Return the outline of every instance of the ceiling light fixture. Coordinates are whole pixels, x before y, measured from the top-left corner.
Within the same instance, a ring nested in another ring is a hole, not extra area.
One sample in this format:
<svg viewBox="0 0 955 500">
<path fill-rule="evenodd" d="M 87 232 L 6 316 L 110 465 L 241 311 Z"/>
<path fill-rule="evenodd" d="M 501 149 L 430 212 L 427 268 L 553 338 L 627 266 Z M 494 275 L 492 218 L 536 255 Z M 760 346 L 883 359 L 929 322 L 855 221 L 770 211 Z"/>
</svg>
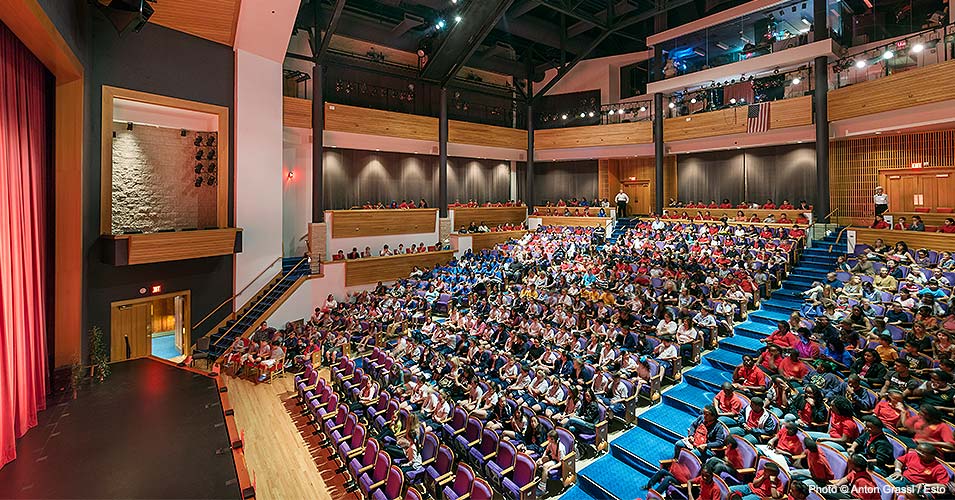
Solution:
<svg viewBox="0 0 955 500">
<path fill-rule="evenodd" d="M 854 64 L 855 67 L 860 69 L 865 68 L 865 67 L 867 64 L 865 60 L 859 59 L 861 60 L 856 61 Z"/>
<path fill-rule="evenodd" d="M 792 84 L 794 85 L 798 85 L 801 81 L 802 80 L 798 77 L 796 77 L 792 79 Z"/>
<path fill-rule="evenodd" d="M 892 59 L 894 57 L 894 53 L 890 50 L 886 50 L 882 55 L 882 58 L 886 60 Z"/>
<path fill-rule="evenodd" d="M 914 53 L 919 53 L 923 51 L 925 46 L 921 43 L 917 43 L 912 47 L 911 52 Z"/>
<path fill-rule="evenodd" d="M 462 21 L 462 17 L 459 15 L 455 15 L 454 19 L 455 23 L 459 23 Z"/>
</svg>

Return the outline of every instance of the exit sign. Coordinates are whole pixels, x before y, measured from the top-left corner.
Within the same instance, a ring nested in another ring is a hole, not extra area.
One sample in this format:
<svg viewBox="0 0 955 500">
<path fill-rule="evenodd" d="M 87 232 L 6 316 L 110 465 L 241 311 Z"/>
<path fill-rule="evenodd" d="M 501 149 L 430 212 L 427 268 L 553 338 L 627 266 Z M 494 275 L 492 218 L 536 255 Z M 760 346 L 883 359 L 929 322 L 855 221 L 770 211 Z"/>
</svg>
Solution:
<svg viewBox="0 0 955 500">
<path fill-rule="evenodd" d="M 911 164 L 911 168 L 914 169 L 919 169 L 923 167 L 925 163 L 921 162 L 914 162 L 912 163 Z"/>
</svg>

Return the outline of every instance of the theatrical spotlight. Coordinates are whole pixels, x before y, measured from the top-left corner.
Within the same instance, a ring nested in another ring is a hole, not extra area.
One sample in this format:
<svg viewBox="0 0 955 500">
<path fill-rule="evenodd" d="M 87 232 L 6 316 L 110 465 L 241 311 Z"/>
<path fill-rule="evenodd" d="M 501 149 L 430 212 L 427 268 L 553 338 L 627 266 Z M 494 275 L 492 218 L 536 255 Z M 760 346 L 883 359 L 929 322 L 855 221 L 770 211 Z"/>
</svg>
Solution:
<svg viewBox="0 0 955 500">
<path fill-rule="evenodd" d="M 216 141 L 216 137 L 214 135 L 210 135 L 206 140 L 205 146 L 209 147 L 214 146 Z"/>
<path fill-rule="evenodd" d="M 216 158 L 216 150 L 214 149 L 210 149 L 207 154 L 206 157 L 207 160 L 212 160 Z"/>
<path fill-rule="evenodd" d="M 194 183 L 195 187 L 201 187 L 203 183 L 203 179 L 201 176 L 197 176 Z"/>
<path fill-rule="evenodd" d="M 201 160 L 204 158 L 204 154 L 202 150 L 197 150 L 195 157 L 196 160 Z"/>
<path fill-rule="evenodd" d="M 194 168 L 194 172 L 197 174 L 201 174 L 204 168 L 202 163 L 197 163 Z"/>
<path fill-rule="evenodd" d="M 216 177 L 212 175 L 210 175 L 207 180 L 207 184 L 208 186 L 212 186 L 216 184 Z"/>
<path fill-rule="evenodd" d="M 217 168 L 217 166 L 215 162 L 212 162 L 211 164 L 210 162 L 207 168 L 207 172 L 211 173 L 215 173 Z"/>
<path fill-rule="evenodd" d="M 203 140 L 201 136 L 197 134 L 194 140 L 194 146 L 198 147 L 202 145 L 203 144 Z"/>
</svg>

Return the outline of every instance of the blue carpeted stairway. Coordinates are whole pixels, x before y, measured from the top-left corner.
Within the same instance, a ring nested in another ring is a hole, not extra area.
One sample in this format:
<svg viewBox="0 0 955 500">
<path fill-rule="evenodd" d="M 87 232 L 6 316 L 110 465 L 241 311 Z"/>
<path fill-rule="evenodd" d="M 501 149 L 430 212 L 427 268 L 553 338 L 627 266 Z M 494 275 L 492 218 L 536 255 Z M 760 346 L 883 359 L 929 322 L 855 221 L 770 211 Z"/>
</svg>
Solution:
<svg viewBox="0 0 955 500">
<path fill-rule="evenodd" d="M 762 301 L 760 309 L 749 314 L 747 320 L 735 326 L 733 337 L 721 339 L 718 348 L 704 355 L 701 364 L 684 372 L 682 382 L 663 393 L 662 401 L 639 416 L 637 427 L 614 439 L 610 444 L 610 453 L 596 460 L 579 472 L 577 484 L 562 496 L 562 500 L 579 500 L 602 499 L 628 500 L 647 497 L 644 487 L 649 477 L 659 468 L 659 460 L 672 458 L 675 442 L 685 435 L 690 424 L 700 413 L 703 406 L 710 403 L 724 381 L 731 381 L 732 370 L 739 365 L 744 354 L 756 354 L 763 344 L 757 341 L 775 330 L 776 321 L 786 320 L 791 312 L 799 310 L 802 300 L 799 293 L 809 287 L 814 280 L 821 280 L 834 265 L 841 247 L 829 253 L 828 248 L 836 240 L 833 235 L 813 242 L 814 248 L 805 250 L 798 264 L 783 283 L 783 288 L 773 292 L 770 299 Z M 611 241 L 623 232 L 619 222 Z"/>
<path fill-rule="evenodd" d="M 640 222 L 640 218 L 617 218 L 615 224 L 614 229 L 610 237 L 607 241 L 608 244 L 615 244 L 620 236 L 629 229 L 636 226 Z"/>
<path fill-rule="evenodd" d="M 264 313 L 301 278 L 310 274 L 310 269 L 307 259 L 300 257 L 282 258 L 282 271 L 266 285 L 236 313 L 236 319 L 228 321 L 216 331 L 210 334 L 210 351 L 214 359 L 222 355 L 241 334 L 260 322 Z"/>
</svg>

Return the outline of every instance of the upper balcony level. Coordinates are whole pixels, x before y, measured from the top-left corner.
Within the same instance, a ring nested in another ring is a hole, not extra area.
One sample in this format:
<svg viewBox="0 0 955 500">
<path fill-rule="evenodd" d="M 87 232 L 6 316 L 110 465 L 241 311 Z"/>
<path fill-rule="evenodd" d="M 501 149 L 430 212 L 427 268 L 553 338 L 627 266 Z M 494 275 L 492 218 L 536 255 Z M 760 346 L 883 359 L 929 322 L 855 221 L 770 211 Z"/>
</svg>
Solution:
<svg viewBox="0 0 955 500">
<path fill-rule="evenodd" d="M 909 0 L 891 4 L 862 1 L 829 1 L 826 22 L 830 38 L 823 41 L 813 41 L 813 2 L 805 0 L 754 0 L 747 3 L 649 37 L 647 43 L 661 53 L 660 69 L 649 72 L 648 95 L 658 92 L 667 93 L 692 86 L 710 84 L 776 69 L 786 70 L 809 62 L 820 55 L 835 59 L 852 48 L 876 43 L 949 24 L 949 13 L 944 0 Z"/>
</svg>

